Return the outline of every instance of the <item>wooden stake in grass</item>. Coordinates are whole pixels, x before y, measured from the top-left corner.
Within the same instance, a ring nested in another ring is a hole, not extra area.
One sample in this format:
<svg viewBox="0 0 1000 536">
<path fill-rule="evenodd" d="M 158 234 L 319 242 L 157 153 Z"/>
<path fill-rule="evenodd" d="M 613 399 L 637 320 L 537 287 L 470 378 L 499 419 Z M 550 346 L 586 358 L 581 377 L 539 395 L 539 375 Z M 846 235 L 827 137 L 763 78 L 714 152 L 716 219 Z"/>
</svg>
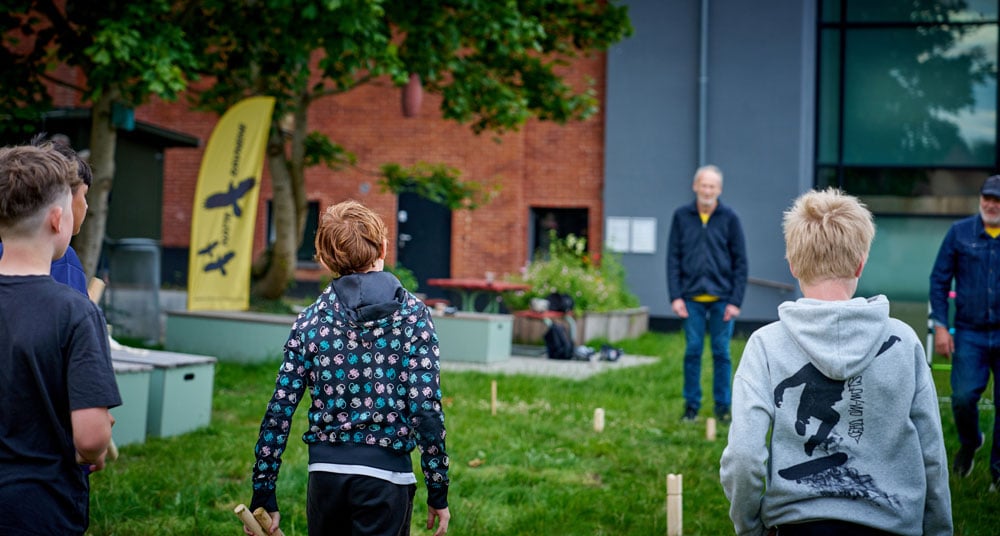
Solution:
<svg viewBox="0 0 1000 536">
<path fill-rule="evenodd" d="M 714 441 L 716 438 L 716 422 L 715 418 L 708 418 L 706 421 L 706 438 L 710 441 Z"/>
<path fill-rule="evenodd" d="M 595 408 L 594 413 L 594 417 L 593 426 L 595 432 L 603 432 L 605 425 L 605 412 L 603 408 Z"/>
<path fill-rule="evenodd" d="M 497 414 L 497 381 L 492 379 L 491 384 L 491 415 L 496 416 Z"/>
<path fill-rule="evenodd" d="M 667 536 L 681 536 L 683 523 L 682 516 L 682 474 L 668 474 L 666 482 L 667 494 Z"/>
</svg>

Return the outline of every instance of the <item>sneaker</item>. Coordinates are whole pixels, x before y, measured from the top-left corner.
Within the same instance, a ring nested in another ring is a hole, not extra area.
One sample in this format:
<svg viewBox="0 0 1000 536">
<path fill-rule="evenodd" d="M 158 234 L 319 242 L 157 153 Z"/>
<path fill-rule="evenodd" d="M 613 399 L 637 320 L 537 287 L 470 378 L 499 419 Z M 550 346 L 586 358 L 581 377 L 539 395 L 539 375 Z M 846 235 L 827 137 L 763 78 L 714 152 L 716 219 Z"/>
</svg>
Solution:
<svg viewBox="0 0 1000 536">
<path fill-rule="evenodd" d="M 961 445 L 955 456 L 953 467 L 954 473 L 963 478 L 969 476 L 974 465 L 974 458 L 975 452 L 983 445 L 983 437 L 980 433 L 979 441 L 976 446 Z"/>
<path fill-rule="evenodd" d="M 624 353 L 624 349 L 613 347 L 607 344 L 601 346 L 602 347 L 600 351 L 601 359 L 605 361 L 614 362 L 618 361 Z"/>
<path fill-rule="evenodd" d="M 697 421 L 698 410 L 692 407 L 687 407 L 682 418 L 682 421 L 688 423 L 692 423 Z"/>
<path fill-rule="evenodd" d="M 717 411 L 716 416 L 717 422 L 722 425 L 726 425 L 728 426 L 731 422 L 731 415 L 729 411 Z"/>
</svg>

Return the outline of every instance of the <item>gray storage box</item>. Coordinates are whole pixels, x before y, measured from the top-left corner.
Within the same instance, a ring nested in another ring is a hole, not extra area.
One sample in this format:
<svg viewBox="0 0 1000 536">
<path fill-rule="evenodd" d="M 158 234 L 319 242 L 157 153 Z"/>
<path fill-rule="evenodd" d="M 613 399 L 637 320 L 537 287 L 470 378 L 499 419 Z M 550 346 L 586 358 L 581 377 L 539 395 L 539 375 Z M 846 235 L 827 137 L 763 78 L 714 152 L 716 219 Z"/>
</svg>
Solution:
<svg viewBox="0 0 1000 536">
<path fill-rule="evenodd" d="M 113 360 L 153 366 L 150 382 L 147 418 L 147 434 L 156 437 L 167 437 L 188 432 L 209 424 L 211 418 L 215 357 L 121 347 L 112 350 Z"/>
<path fill-rule="evenodd" d="M 153 366 L 135 363 L 112 361 L 118 387 L 122 400 L 122 405 L 109 410 L 116 422 L 112 429 L 113 438 L 117 445 L 122 446 L 134 443 L 141 443 L 145 442 L 148 414 L 150 383 Z"/>
<path fill-rule="evenodd" d="M 512 315 L 469 312 L 458 312 L 451 315 L 443 315 L 434 314 L 433 321 L 439 340 L 441 361 L 462 361 L 487 363 L 507 360 L 511 356 L 513 319 Z"/>
</svg>

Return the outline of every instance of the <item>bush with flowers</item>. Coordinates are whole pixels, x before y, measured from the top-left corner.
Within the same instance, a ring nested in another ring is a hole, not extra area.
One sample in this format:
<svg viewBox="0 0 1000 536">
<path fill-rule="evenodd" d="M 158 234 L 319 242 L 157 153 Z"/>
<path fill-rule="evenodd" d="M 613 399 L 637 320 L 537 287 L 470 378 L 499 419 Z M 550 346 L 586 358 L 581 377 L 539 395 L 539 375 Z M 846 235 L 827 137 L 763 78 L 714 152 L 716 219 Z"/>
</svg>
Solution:
<svg viewBox="0 0 1000 536">
<path fill-rule="evenodd" d="M 517 293 L 507 293 L 504 297 L 505 305 L 512 310 L 529 309 L 532 298 L 546 299 L 551 293 L 566 294 L 573 298 L 575 312 L 602 312 L 639 307 L 639 298 L 628 289 L 625 280 L 625 272 L 619 256 L 606 251 L 603 255 L 588 255 L 585 239 L 571 234 L 561 239 L 552 233 L 547 253 L 528 264 L 520 274 L 507 277 L 512 282 L 525 283 L 531 286 L 531 290 Z"/>
</svg>

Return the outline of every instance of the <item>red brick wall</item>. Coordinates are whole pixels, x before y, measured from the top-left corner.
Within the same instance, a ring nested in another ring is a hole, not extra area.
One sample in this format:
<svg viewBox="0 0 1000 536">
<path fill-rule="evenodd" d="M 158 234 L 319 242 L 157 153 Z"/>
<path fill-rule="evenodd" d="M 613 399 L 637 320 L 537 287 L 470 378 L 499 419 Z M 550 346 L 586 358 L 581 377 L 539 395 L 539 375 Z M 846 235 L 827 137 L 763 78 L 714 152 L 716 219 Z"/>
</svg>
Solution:
<svg viewBox="0 0 1000 536">
<path fill-rule="evenodd" d="M 308 200 L 319 202 L 321 208 L 350 197 L 365 203 L 382 214 L 393 237 L 396 229 L 396 197 L 381 193 L 374 174 L 385 161 L 409 165 L 420 161 L 445 163 L 462 170 L 462 178 L 490 185 L 502 185 L 498 197 L 476 211 L 454 211 L 452 229 L 452 275 L 456 277 L 481 277 L 487 270 L 502 274 L 517 271 L 528 259 L 530 208 L 536 206 L 588 208 L 592 252 L 602 243 L 603 135 L 603 112 L 585 122 L 562 126 L 532 120 L 518 132 L 497 136 L 492 134 L 474 135 L 468 127 L 440 119 L 439 99 L 425 94 L 421 113 L 409 119 L 401 114 L 401 90 L 382 80 L 346 94 L 317 101 L 311 107 L 309 130 L 321 130 L 358 156 L 358 170 L 336 172 L 319 167 L 308 170 L 306 184 Z M 136 119 L 199 137 L 203 146 L 197 149 L 171 149 L 166 152 L 162 244 L 167 247 L 189 246 L 190 216 L 200 159 L 217 116 L 188 110 L 182 100 L 176 104 L 153 102 L 136 110 Z M 605 83 L 605 59 L 602 55 L 576 62 L 567 78 L 573 82 L 593 78 L 602 106 Z M 266 201 L 270 195 L 270 178 L 265 166 L 254 247 L 259 252 L 265 245 Z M 389 262 L 394 262 L 395 253 L 390 251 Z"/>
</svg>

